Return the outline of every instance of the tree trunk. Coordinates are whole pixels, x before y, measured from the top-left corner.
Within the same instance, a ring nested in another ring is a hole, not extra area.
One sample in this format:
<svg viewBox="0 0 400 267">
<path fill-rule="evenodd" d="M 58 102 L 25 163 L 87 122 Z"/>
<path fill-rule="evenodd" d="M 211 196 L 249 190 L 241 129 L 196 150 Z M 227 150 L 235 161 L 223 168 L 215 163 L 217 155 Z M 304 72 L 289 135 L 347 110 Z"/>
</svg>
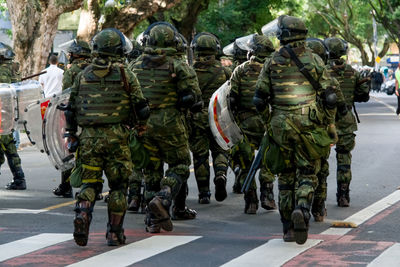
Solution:
<svg viewBox="0 0 400 267">
<path fill-rule="evenodd" d="M 77 37 L 82 40 L 89 42 L 94 35 L 97 31 L 98 27 L 98 23 L 101 15 L 101 12 L 98 0 L 88 0 L 87 3 L 87 10 L 86 8 L 82 8 L 80 16 L 80 19 L 77 33 Z"/>
<path fill-rule="evenodd" d="M 55 0 L 7 0 L 7 5 L 10 15 L 12 26 L 14 49 L 16 55 L 16 59 L 20 64 L 20 69 L 23 76 L 30 74 L 39 72 L 45 67 L 48 56 L 51 49 L 58 25 L 59 16 L 63 13 L 72 11 L 80 8 L 84 0 L 67 0 L 63 1 Z"/>
<path fill-rule="evenodd" d="M 194 26 L 200 13 L 208 8 L 210 1 L 211 0 L 190 0 L 185 3 L 186 7 L 184 11 L 183 12 L 184 14 L 181 20 L 177 20 L 173 19 L 172 20 L 174 24 L 178 30 L 188 41 L 190 43 L 192 39 L 192 36 L 194 32 Z"/>
<path fill-rule="evenodd" d="M 158 12 L 169 9 L 182 1 L 180 0 L 138 0 L 134 1 L 131 1 L 132 3 L 121 8 L 110 8 L 110 6 L 104 16 L 104 23 L 95 25 L 99 20 L 94 20 L 89 23 L 91 24 L 86 26 L 91 28 L 89 29 L 97 28 L 100 30 L 106 28 L 116 28 L 120 30 L 129 37 L 132 34 L 134 27 L 144 20 Z M 87 40 L 92 37 L 94 32 L 90 32 L 90 36 L 82 34 L 77 35 L 82 38 Z M 88 5 L 88 12 L 93 16 L 92 14 L 97 14 L 91 9 L 95 6 Z M 83 23 L 81 19 L 80 24 Z M 88 0 L 88 3 L 92 1 Z M 78 26 L 81 28 L 81 25 Z"/>
</svg>

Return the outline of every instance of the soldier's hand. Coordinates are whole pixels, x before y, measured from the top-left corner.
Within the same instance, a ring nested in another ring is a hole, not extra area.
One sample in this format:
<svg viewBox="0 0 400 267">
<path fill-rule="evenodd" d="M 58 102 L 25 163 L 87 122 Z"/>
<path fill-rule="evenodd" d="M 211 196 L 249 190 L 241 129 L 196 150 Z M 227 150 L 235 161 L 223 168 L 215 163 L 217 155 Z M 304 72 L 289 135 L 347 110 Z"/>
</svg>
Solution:
<svg viewBox="0 0 400 267">
<path fill-rule="evenodd" d="M 332 140 L 332 142 L 331 146 L 335 145 L 338 141 L 338 135 L 336 129 L 335 124 L 329 124 L 328 129 L 328 134 L 329 136 Z"/>
<path fill-rule="evenodd" d="M 67 138 L 67 143 L 68 141 L 67 147 L 69 152 L 72 153 L 76 152 L 79 144 L 79 140 L 76 136 L 71 134 Z"/>
<path fill-rule="evenodd" d="M 137 127 L 136 125 L 136 130 L 139 137 L 141 137 L 147 130 L 147 126 L 145 125 L 138 125 Z"/>
</svg>

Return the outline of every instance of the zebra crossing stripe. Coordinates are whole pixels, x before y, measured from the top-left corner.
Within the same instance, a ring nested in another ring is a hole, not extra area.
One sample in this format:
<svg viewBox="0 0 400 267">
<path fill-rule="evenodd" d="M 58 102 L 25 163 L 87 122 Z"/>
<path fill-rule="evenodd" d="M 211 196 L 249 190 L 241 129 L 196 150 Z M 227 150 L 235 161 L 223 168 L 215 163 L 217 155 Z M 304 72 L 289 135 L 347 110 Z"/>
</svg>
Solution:
<svg viewBox="0 0 400 267">
<path fill-rule="evenodd" d="M 396 190 L 396 191 L 382 199 L 369 206 L 347 218 L 343 220 L 345 221 L 352 222 L 359 225 L 365 222 L 384 210 L 388 208 L 396 203 L 400 200 L 400 190 Z M 351 228 L 339 228 L 341 229 L 330 228 L 320 234 L 325 235 L 344 235 L 353 229 Z"/>
<path fill-rule="evenodd" d="M 42 249 L 46 247 L 70 240 L 73 238 L 72 234 L 60 234 L 44 233 L 41 234 L 22 239 L 8 243 L 0 245 L 0 262 L 16 257 L 29 253 Z"/>
<path fill-rule="evenodd" d="M 400 244 L 398 243 L 397 243 L 387 249 L 381 254 L 371 262 L 366 266 L 368 267 L 374 267 L 393 266 L 399 266 Z"/>
<path fill-rule="evenodd" d="M 250 266 L 254 267 L 269 266 L 269 267 L 280 266 L 292 259 L 303 252 L 319 244 L 323 240 L 309 239 L 304 245 L 298 245 L 293 242 L 285 242 L 281 239 L 272 239 L 266 243 L 232 260 L 221 266 L 222 267 L 237 267 Z"/>
<path fill-rule="evenodd" d="M 41 209 L 0 209 L 0 214 L 38 214 L 44 212 L 48 211 L 47 210 Z"/>
<path fill-rule="evenodd" d="M 73 266 L 75 267 L 80 266 L 85 267 L 90 266 L 103 267 L 119 267 L 128 266 L 158 254 L 201 238 L 201 236 L 153 236 L 121 247 L 87 259 L 68 266 Z"/>
</svg>

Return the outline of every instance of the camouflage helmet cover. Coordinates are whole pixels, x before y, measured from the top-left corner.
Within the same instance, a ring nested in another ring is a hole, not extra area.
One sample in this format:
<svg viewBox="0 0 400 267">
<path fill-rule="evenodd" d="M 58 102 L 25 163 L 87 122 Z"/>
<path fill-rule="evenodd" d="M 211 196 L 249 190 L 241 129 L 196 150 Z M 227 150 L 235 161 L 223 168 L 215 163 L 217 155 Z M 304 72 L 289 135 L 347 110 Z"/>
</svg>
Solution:
<svg viewBox="0 0 400 267">
<path fill-rule="evenodd" d="M 337 59 L 346 54 L 347 50 L 347 43 L 345 43 L 342 39 L 335 37 L 329 37 L 324 40 L 324 44 L 325 44 L 328 50 L 329 56 L 329 58 L 333 59 Z"/>
<path fill-rule="evenodd" d="M 147 28 L 143 34 L 143 41 L 144 45 L 154 47 L 162 48 L 166 48 L 171 47 L 176 48 L 179 41 L 178 36 L 178 32 L 174 26 L 167 22 L 157 22 L 152 24 Z"/>
<path fill-rule="evenodd" d="M 84 41 L 74 39 L 70 46 L 67 48 L 67 52 L 73 55 L 83 56 L 86 57 L 90 57 L 91 51 L 88 43 Z"/>
<path fill-rule="evenodd" d="M 234 60 L 239 59 L 247 59 L 247 51 L 240 48 L 237 43 L 235 39 L 235 42 L 233 44 L 233 54 Z"/>
<path fill-rule="evenodd" d="M 0 42 L 0 58 L 6 59 L 9 60 L 13 59 L 15 56 L 15 55 L 12 48 L 6 44 L 2 42 Z"/>
<path fill-rule="evenodd" d="M 275 51 L 274 47 L 270 39 L 266 36 L 264 35 L 252 34 L 236 39 L 235 43 L 237 44 L 240 49 L 245 50 L 251 52 L 252 55 L 263 56 L 267 56 L 273 52 L 274 51 Z"/>
<path fill-rule="evenodd" d="M 318 55 L 325 61 L 326 61 L 328 56 L 328 52 L 326 47 L 324 43 L 321 39 L 315 38 L 307 38 L 306 41 L 306 46 L 312 50 L 313 52 L 314 53 Z"/>
<path fill-rule="evenodd" d="M 195 36 L 191 43 L 191 47 L 193 51 L 199 54 L 202 54 L 217 55 L 222 53 L 221 48 L 220 42 L 219 40 L 214 34 L 206 32 L 201 32 Z"/>
<path fill-rule="evenodd" d="M 123 56 L 131 52 L 132 48 L 132 43 L 123 33 L 118 30 L 114 28 L 107 28 L 96 34 L 93 38 L 91 42 L 92 52 L 102 55 L 111 56 Z"/>
<path fill-rule="evenodd" d="M 178 36 L 177 51 L 181 53 L 186 53 L 188 47 L 188 43 L 185 37 L 180 33 L 178 33 L 177 38 Z"/>
<path fill-rule="evenodd" d="M 279 29 L 277 35 L 278 39 L 284 44 L 296 41 L 305 40 L 308 31 L 306 27 L 304 22 L 299 18 L 291 16 L 283 15 L 278 18 L 278 27 Z"/>
</svg>

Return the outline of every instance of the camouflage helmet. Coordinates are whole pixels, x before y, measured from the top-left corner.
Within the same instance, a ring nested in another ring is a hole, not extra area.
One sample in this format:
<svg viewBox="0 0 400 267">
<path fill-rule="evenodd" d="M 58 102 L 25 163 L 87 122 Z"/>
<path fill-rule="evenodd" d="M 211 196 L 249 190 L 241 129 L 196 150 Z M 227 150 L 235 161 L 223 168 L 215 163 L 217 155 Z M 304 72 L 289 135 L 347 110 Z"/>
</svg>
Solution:
<svg viewBox="0 0 400 267">
<path fill-rule="evenodd" d="M 283 45 L 284 44 L 285 44 L 296 41 L 305 40 L 308 31 L 306 27 L 304 22 L 300 19 L 296 17 L 284 15 L 283 15 L 278 18 L 278 28 L 277 37 Z"/>
<path fill-rule="evenodd" d="M 324 40 L 324 43 L 327 48 L 329 54 L 329 58 L 334 59 L 338 59 L 342 56 L 346 54 L 347 50 L 347 43 L 341 39 L 336 37 L 329 37 Z"/>
<path fill-rule="evenodd" d="M 127 55 L 129 61 L 133 60 L 137 58 L 142 54 L 143 50 L 143 48 L 140 43 L 135 40 L 131 40 L 133 47 L 132 51 Z"/>
<path fill-rule="evenodd" d="M 274 47 L 271 41 L 267 36 L 255 34 L 252 34 L 236 39 L 235 43 L 239 46 L 240 49 L 248 51 L 253 55 L 264 57 L 265 57 L 269 55 L 273 52 L 275 51 Z"/>
<path fill-rule="evenodd" d="M 0 42 L 0 58 L 2 59 L 11 60 L 15 57 L 15 53 L 14 53 L 12 48 L 4 43 L 2 42 Z"/>
<path fill-rule="evenodd" d="M 70 46 L 67 48 L 67 52 L 73 55 L 81 56 L 86 57 L 90 57 L 91 51 L 88 43 L 84 41 L 74 39 Z"/>
<path fill-rule="evenodd" d="M 318 55 L 322 58 L 325 63 L 328 57 L 328 52 L 326 47 L 324 43 L 321 39 L 315 38 L 307 38 L 306 41 L 306 46 L 312 50 L 313 52 L 314 53 Z"/>
<path fill-rule="evenodd" d="M 145 46 L 148 46 L 160 48 L 166 48 L 170 47 L 177 48 L 177 44 L 179 43 L 178 32 L 174 26 L 167 22 L 157 22 L 152 24 L 147 28 L 143 34 L 143 42 Z"/>
<path fill-rule="evenodd" d="M 211 55 L 218 55 L 222 54 L 220 41 L 219 41 L 218 37 L 211 33 L 206 32 L 203 32 L 196 34 L 194 38 L 191 43 L 191 49 L 198 54 Z"/>
<path fill-rule="evenodd" d="M 96 54 L 108 56 L 123 56 L 131 52 L 132 48 L 132 44 L 130 40 L 123 34 L 118 30 L 114 28 L 107 28 L 96 34 L 93 38 L 91 42 L 92 52 Z"/>
</svg>

